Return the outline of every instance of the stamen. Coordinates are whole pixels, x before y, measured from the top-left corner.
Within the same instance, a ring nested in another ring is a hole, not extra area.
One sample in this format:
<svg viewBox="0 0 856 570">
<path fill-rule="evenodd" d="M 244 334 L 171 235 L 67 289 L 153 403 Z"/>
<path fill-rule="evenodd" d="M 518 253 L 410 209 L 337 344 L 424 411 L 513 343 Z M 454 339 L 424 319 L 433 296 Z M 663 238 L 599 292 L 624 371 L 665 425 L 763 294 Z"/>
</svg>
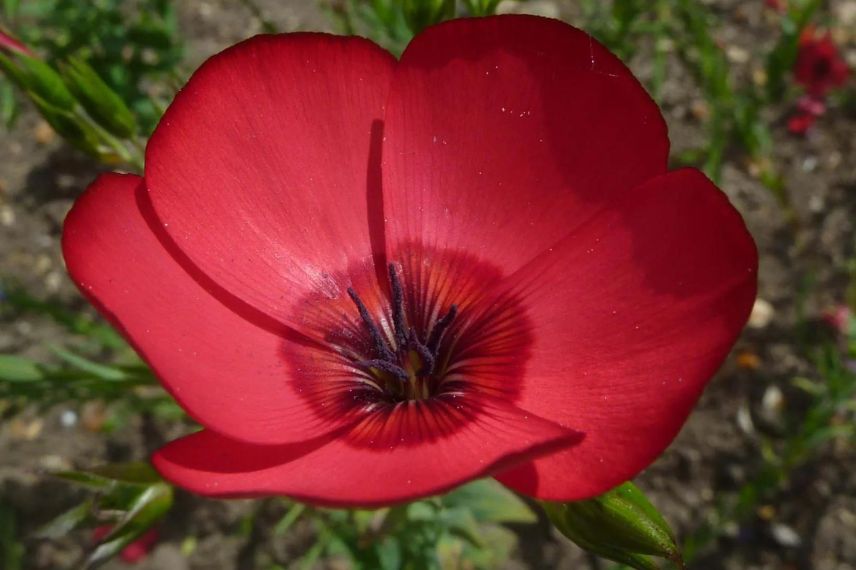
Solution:
<svg viewBox="0 0 856 570">
<path fill-rule="evenodd" d="M 414 329 L 411 327 L 409 338 L 409 346 L 416 351 L 422 361 L 422 365 L 417 373 L 420 376 L 426 376 L 430 374 L 434 371 L 435 361 L 435 356 L 430 349 L 419 341 Z"/>
<path fill-rule="evenodd" d="M 452 304 L 447 312 L 435 322 L 424 343 L 420 338 L 421 334 L 414 328 L 407 325 L 404 290 L 395 265 L 390 262 L 388 269 L 391 293 L 391 308 L 394 331 L 393 338 L 389 339 L 352 286 L 347 289 L 348 294 L 357 308 L 364 327 L 368 331 L 372 348 L 371 358 L 367 358 L 349 349 L 345 349 L 344 353 L 355 365 L 364 369 L 395 398 L 416 399 L 429 397 L 437 380 L 433 376 L 440 361 L 438 351 L 444 335 L 457 315 L 457 305 Z M 403 392 L 392 379 L 404 383 Z M 419 370 L 414 370 L 419 359 Z"/>
<path fill-rule="evenodd" d="M 408 381 L 410 377 L 407 371 L 403 368 L 393 363 L 386 360 L 376 359 L 370 359 L 357 362 L 358 365 L 370 368 L 375 368 L 391 375 L 404 382 Z"/>
<path fill-rule="evenodd" d="M 365 305 L 352 287 L 348 287 L 347 291 L 350 297 L 356 306 L 363 322 L 367 329 L 372 340 L 373 346 L 377 355 L 383 359 L 391 361 L 394 359 L 394 355 L 387 346 L 377 325 L 371 317 Z"/>
<path fill-rule="evenodd" d="M 436 322 L 436 323 L 428 338 L 426 345 L 429 350 L 435 355 L 443 334 L 448 327 L 457 315 L 457 304 L 452 304 L 448 312 Z"/>
<path fill-rule="evenodd" d="M 393 320 L 395 332 L 395 337 L 398 349 L 401 350 L 407 345 L 407 336 L 406 332 L 404 304 L 403 289 L 394 264 L 390 262 L 388 269 L 393 299 Z"/>
</svg>

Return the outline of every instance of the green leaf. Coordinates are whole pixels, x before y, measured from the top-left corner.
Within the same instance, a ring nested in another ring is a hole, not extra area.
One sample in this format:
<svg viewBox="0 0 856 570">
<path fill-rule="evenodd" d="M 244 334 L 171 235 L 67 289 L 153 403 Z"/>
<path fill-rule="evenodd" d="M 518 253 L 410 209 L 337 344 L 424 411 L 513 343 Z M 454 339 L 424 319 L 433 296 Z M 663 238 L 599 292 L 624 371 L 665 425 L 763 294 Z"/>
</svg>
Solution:
<svg viewBox="0 0 856 570">
<path fill-rule="evenodd" d="M 33 538 L 46 539 L 57 539 L 65 537 L 68 533 L 82 524 L 90 517 L 93 507 L 93 501 L 88 500 L 70 509 L 59 515 L 38 529 L 33 534 Z"/>
<path fill-rule="evenodd" d="M 43 380 L 45 376 L 43 371 L 38 363 L 20 356 L 12 355 L 0 355 L 0 381 L 15 382 L 29 382 Z"/>
<path fill-rule="evenodd" d="M 115 482 L 107 478 L 96 475 L 86 471 L 69 470 L 67 471 L 61 471 L 52 473 L 52 475 L 70 482 L 85 486 L 97 490 L 106 491 L 115 486 Z"/>
<path fill-rule="evenodd" d="M 0 69 L 10 81 L 23 90 L 26 90 L 24 72 L 19 68 L 11 58 L 0 52 Z"/>
<path fill-rule="evenodd" d="M 18 0 L 3 0 L 3 11 L 4 15 L 7 20 L 12 20 L 16 19 L 18 12 L 20 1 Z"/>
<path fill-rule="evenodd" d="M 600 496 L 589 500 L 564 503 L 540 502 L 556 528 L 581 547 L 597 555 L 623 563 L 637 569 L 648 570 L 656 567 L 650 556 L 663 557 L 681 565 L 681 555 L 671 530 L 664 518 L 633 483 L 627 482 Z"/>
<path fill-rule="evenodd" d="M 24 549 L 17 535 L 17 522 L 15 513 L 13 509 L 3 504 L 0 504 L 0 566 L 5 570 L 22 570 L 23 564 Z"/>
<path fill-rule="evenodd" d="M 474 547 L 479 548 L 483 547 L 484 543 L 481 538 L 478 522 L 472 512 L 465 508 L 457 508 L 453 509 L 447 508 L 440 511 L 440 519 L 442 523 L 452 535 L 456 536 L 466 541 Z"/>
<path fill-rule="evenodd" d="M 80 370 L 86 372 L 99 379 L 107 381 L 122 381 L 128 379 L 128 375 L 123 371 L 119 369 L 97 363 L 93 361 L 56 346 L 49 347 L 58 357 Z"/>
<path fill-rule="evenodd" d="M 303 513 L 307 507 L 301 503 L 294 503 L 286 513 L 274 527 L 273 532 L 273 536 L 280 536 L 284 535 Z"/>
<path fill-rule="evenodd" d="M 455 0 L 403 0 L 403 13 L 406 21 L 411 31 L 415 34 L 420 32 L 427 27 L 438 23 L 446 19 L 454 17 L 455 13 Z"/>
<path fill-rule="evenodd" d="M 466 4 L 470 15 L 476 17 L 487 16 L 495 14 L 497 8 L 501 0 L 466 0 Z"/>
<path fill-rule="evenodd" d="M 471 510 L 475 518 L 481 522 L 506 523 L 533 523 L 537 521 L 537 516 L 526 503 L 511 491 L 493 479 L 482 479 L 455 489 L 443 498 L 443 503 L 450 507 L 465 507 Z"/>
<path fill-rule="evenodd" d="M 412 521 L 433 522 L 438 518 L 438 510 L 436 506 L 427 501 L 418 501 L 407 505 L 402 514 L 406 516 L 406 520 Z"/>
<path fill-rule="evenodd" d="M 15 123 L 18 117 L 19 108 L 16 100 L 12 84 L 5 80 L 0 83 L 0 119 L 7 128 L 11 128 Z"/>
<path fill-rule="evenodd" d="M 136 485 L 149 485 L 163 482 L 163 480 L 154 468 L 148 462 L 129 462 L 123 463 L 109 464 L 91 469 L 91 473 L 116 481 L 127 484 Z"/>
<path fill-rule="evenodd" d="M 399 570 L 402 566 L 402 550 L 399 541 L 394 537 L 386 537 L 375 545 L 378 560 L 380 564 L 381 570 Z"/>
<path fill-rule="evenodd" d="M 148 486 L 163 482 L 156 471 L 147 462 L 129 462 L 125 463 L 110 464 L 85 470 L 73 470 L 54 473 L 57 477 L 93 488 L 102 490 L 111 488 L 118 484 L 138 486 Z"/>
<path fill-rule="evenodd" d="M 157 483 L 146 488 L 137 496 L 126 513 L 103 540 L 87 558 L 87 567 L 90 568 L 105 562 L 117 554 L 129 544 L 140 537 L 164 516 L 172 506 L 173 498 L 172 487 L 164 483 Z"/>
</svg>

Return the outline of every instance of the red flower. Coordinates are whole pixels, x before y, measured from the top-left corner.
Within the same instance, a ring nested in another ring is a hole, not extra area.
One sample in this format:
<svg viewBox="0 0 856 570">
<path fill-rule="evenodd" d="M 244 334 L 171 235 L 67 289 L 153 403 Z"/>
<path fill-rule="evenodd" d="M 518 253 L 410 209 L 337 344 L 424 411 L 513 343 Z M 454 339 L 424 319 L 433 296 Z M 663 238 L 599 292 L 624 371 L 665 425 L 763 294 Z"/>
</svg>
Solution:
<svg viewBox="0 0 856 570">
<path fill-rule="evenodd" d="M 794 69 L 794 76 L 797 83 L 805 87 L 810 96 L 822 97 L 830 91 L 843 85 L 846 81 L 850 72 L 849 68 L 829 33 L 819 35 L 813 27 L 809 26 L 803 32 L 799 41 L 799 49 Z"/>
<path fill-rule="evenodd" d="M 764 0 L 764 4 L 769 8 L 778 12 L 785 12 L 787 9 L 787 4 L 786 0 Z"/>
<path fill-rule="evenodd" d="M 151 528 L 144 533 L 137 539 L 126 546 L 120 553 L 120 557 L 124 562 L 132 564 L 141 561 L 146 557 L 157 542 L 159 537 L 157 529 Z M 92 539 L 96 544 L 109 535 L 113 528 L 108 525 L 103 525 L 94 529 Z"/>
<path fill-rule="evenodd" d="M 805 135 L 811 128 L 817 120 L 817 116 L 809 113 L 801 112 L 790 117 L 787 122 L 787 129 L 790 133 L 798 135 Z"/>
<path fill-rule="evenodd" d="M 757 255 L 743 221 L 722 193 L 696 169 L 667 172 L 668 137 L 659 109 L 624 65 L 588 35 L 557 21 L 523 15 L 453 21 L 431 28 L 413 40 L 400 61 L 364 39 L 307 34 L 256 37 L 216 55 L 199 69 L 169 108 L 148 145 L 145 177 L 106 174 L 80 198 L 66 220 L 63 243 L 69 271 L 87 297 L 124 333 L 180 403 L 207 429 L 160 449 L 153 461 L 165 478 L 199 493 L 216 496 L 286 495 L 324 505 L 382 505 L 438 493 L 474 478 L 493 475 L 520 492 L 546 499 L 579 499 L 600 493 L 636 475 L 668 446 L 743 326 L 755 297 Z"/>
</svg>

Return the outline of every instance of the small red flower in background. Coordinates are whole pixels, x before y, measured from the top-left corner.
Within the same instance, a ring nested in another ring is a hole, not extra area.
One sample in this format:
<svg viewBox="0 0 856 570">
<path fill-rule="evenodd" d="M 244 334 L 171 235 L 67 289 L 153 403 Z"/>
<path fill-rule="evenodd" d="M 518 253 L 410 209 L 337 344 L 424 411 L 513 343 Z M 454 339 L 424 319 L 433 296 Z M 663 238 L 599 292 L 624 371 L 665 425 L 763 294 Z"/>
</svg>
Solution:
<svg viewBox="0 0 856 570">
<path fill-rule="evenodd" d="M 143 560 L 149 553 L 157 542 L 159 537 L 158 529 L 152 528 L 143 534 L 136 540 L 127 545 L 120 553 L 120 557 L 124 562 L 132 564 Z M 93 542 L 98 543 L 110 534 L 112 527 L 108 525 L 103 525 L 94 529 L 92 538 Z"/>
<path fill-rule="evenodd" d="M 669 445 L 742 328 L 755 298 L 757 253 L 742 220 L 723 194 L 696 169 L 667 171 L 668 139 L 664 120 L 655 104 L 625 66 L 590 36 L 558 21 L 525 15 L 450 21 L 415 37 L 399 61 L 367 40 L 306 33 L 256 37 L 214 56 L 197 71 L 169 108 L 147 147 L 145 176 L 105 174 L 79 199 L 64 224 L 63 247 L 70 273 L 84 294 L 122 331 L 175 397 L 205 429 L 161 448 L 153 461 L 164 477 L 192 491 L 213 496 L 285 495 L 324 505 L 374 507 L 440 493 L 474 478 L 492 475 L 513 489 L 542 499 L 571 500 L 595 496 L 636 475 Z"/>
<path fill-rule="evenodd" d="M 794 75 L 796 82 L 804 87 L 810 96 L 823 98 L 829 91 L 842 86 L 846 81 L 850 73 L 849 67 L 840 52 L 829 33 L 819 34 L 813 26 L 808 26 L 803 32 L 799 41 L 799 49 L 794 68 Z"/>
<path fill-rule="evenodd" d="M 826 105 L 822 99 L 808 95 L 804 95 L 797 103 L 797 112 L 788 119 L 787 124 L 788 131 L 797 135 L 805 135 L 822 115 L 826 112 Z"/>
<path fill-rule="evenodd" d="M 5 51 L 29 56 L 33 54 L 26 45 L 0 30 L 0 52 Z"/>
<path fill-rule="evenodd" d="M 817 116 L 806 113 L 799 113 L 788 118 L 787 125 L 787 130 L 791 133 L 797 135 L 805 135 L 817 121 Z"/>
<path fill-rule="evenodd" d="M 838 334 L 843 335 L 847 335 L 851 329 L 854 316 L 850 308 L 846 305 L 839 305 L 822 313 L 822 319 L 828 326 Z"/>
</svg>

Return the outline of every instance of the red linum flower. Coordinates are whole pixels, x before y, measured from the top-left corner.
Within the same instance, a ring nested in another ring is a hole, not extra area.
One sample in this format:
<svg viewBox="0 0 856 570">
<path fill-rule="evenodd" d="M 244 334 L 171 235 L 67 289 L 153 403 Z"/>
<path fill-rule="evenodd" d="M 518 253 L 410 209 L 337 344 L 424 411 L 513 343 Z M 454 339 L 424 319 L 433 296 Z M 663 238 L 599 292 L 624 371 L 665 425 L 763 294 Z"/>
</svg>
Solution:
<svg viewBox="0 0 856 570">
<path fill-rule="evenodd" d="M 525 15 L 445 22 L 415 37 L 399 61 L 368 40 L 309 33 L 254 37 L 215 56 L 196 72 L 165 114 L 147 147 L 145 177 L 111 174 L 99 178 L 76 203 L 64 225 L 63 248 L 69 271 L 84 294 L 120 329 L 178 401 L 206 429 L 165 446 L 153 460 L 166 479 L 198 493 L 218 497 L 284 495 L 326 506 L 378 506 L 440 493 L 474 478 L 493 475 L 512 489 L 542 499 L 571 500 L 595 496 L 639 473 L 671 442 L 743 326 L 755 297 L 757 255 L 743 221 L 724 195 L 696 169 L 667 171 L 668 139 L 664 120 L 655 104 L 625 66 L 590 36 L 558 21 Z"/>
<path fill-rule="evenodd" d="M 824 97 L 828 92 L 844 85 L 850 73 L 848 66 L 829 33 L 820 34 L 810 25 L 803 32 L 800 38 L 798 52 L 794 68 L 794 75 L 796 82 L 804 87 L 809 95 L 816 97 Z"/>
</svg>

